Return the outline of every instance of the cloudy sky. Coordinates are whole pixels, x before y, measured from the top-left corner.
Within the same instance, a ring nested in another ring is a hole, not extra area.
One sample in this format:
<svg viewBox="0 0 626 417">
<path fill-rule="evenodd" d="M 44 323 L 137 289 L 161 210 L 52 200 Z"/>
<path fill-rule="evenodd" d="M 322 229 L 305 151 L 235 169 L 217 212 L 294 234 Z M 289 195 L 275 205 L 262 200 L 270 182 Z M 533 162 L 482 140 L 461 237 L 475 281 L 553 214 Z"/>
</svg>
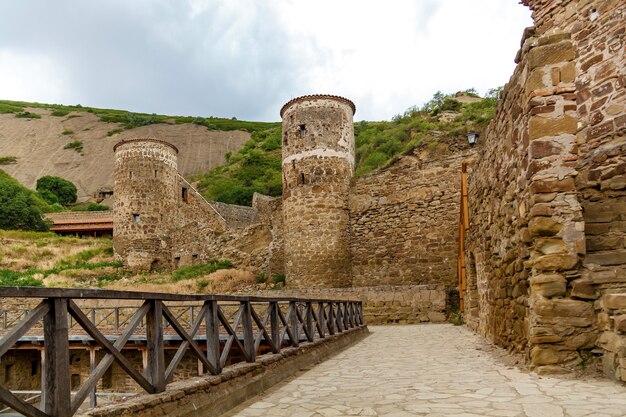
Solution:
<svg viewBox="0 0 626 417">
<path fill-rule="evenodd" d="M 452 92 L 472 87 L 482 93 L 507 81 L 514 68 L 513 60 L 524 28 L 531 25 L 530 12 L 515 0 L 91 0 L 16 0 L 0 2 L 0 99 L 83 105 L 172 115 L 214 116 L 267 121 L 279 120 L 278 112 L 283 103 L 302 94 L 323 93 L 342 95 L 353 100 L 357 107 L 356 120 L 386 120 L 412 106 L 424 103 L 437 91 Z"/>
</svg>

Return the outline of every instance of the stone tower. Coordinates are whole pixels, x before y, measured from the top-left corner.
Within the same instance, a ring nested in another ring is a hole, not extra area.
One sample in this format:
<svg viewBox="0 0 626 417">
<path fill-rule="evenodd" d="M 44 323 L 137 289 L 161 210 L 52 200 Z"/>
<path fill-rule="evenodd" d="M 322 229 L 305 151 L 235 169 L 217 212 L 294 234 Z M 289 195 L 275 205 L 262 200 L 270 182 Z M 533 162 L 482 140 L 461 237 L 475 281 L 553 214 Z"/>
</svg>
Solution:
<svg viewBox="0 0 626 417">
<path fill-rule="evenodd" d="M 292 288 L 342 287 L 351 286 L 351 276 L 348 197 L 354 166 L 354 140 L 353 117 L 356 107 L 351 101 L 341 97 L 328 95 L 311 95 L 293 99 L 283 106 L 280 113 L 282 118 L 282 158 L 285 270 L 287 277 L 287 285 Z"/>
<path fill-rule="evenodd" d="M 114 187 L 114 205 L 113 209 L 114 227 L 113 244 L 116 255 L 121 257 L 126 267 L 136 271 L 152 271 L 170 268 L 172 263 L 170 245 L 167 238 L 170 225 L 176 212 L 178 197 L 177 148 L 169 143 L 153 138 L 141 138 L 119 142 L 114 146 L 115 158 Z"/>
</svg>

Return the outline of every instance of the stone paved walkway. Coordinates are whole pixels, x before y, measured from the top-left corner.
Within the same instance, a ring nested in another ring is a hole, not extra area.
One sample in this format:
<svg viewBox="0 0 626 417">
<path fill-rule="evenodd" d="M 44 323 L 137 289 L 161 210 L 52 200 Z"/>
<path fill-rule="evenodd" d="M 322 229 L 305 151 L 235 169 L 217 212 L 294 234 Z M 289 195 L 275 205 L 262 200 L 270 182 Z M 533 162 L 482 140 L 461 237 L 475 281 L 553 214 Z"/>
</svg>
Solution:
<svg viewBox="0 0 626 417">
<path fill-rule="evenodd" d="M 233 412 L 230 416 L 288 416 L 292 417 L 371 416 L 399 417 L 420 416 L 450 416 L 461 417 L 484 416 L 512 416 L 551 417 L 570 416 L 583 417 L 626 416 L 626 387 L 608 380 L 578 380 L 543 377 L 523 372 L 502 362 L 486 346 L 481 338 L 465 328 L 444 324 L 440 325 L 389 326 L 370 327 L 371 335 L 363 341 L 264 395 L 245 404 Z"/>
</svg>

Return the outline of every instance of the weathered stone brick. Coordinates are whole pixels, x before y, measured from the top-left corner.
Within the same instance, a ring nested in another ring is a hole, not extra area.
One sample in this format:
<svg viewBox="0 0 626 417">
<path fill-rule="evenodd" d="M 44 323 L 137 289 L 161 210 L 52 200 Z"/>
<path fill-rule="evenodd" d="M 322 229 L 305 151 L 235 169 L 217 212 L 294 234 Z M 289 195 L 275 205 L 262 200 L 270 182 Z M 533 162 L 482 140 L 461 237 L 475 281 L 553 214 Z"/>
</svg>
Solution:
<svg viewBox="0 0 626 417">
<path fill-rule="evenodd" d="M 535 217 L 530 220 L 528 229 L 531 236 L 553 236 L 560 232 L 563 226 L 563 225 L 549 217 Z"/>
<path fill-rule="evenodd" d="M 607 294 L 603 296 L 603 303 L 605 308 L 612 309 L 626 309 L 626 294 Z"/>
<path fill-rule="evenodd" d="M 528 61 L 530 69 L 533 69 L 542 66 L 569 61 L 575 58 L 575 52 L 572 43 L 569 41 L 562 41 L 560 42 L 536 47 L 530 50 L 528 54 Z"/>
<path fill-rule="evenodd" d="M 566 115 L 559 118 L 550 118 L 538 116 L 532 117 L 529 124 L 529 133 L 530 141 L 541 137 L 552 136 L 558 136 L 564 134 L 575 134 L 577 131 L 577 118 Z"/>
<path fill-rule="evenodd" d="M 530 186 L 531 192 L 536 193 L 547 193 L 558 192 L 573 191 L 575 188 L 575 183 L 573 178 L 569 177 L 561 180 L 541 180 L 533 181 Z"/>
<path fill-rule="evenodd" d="M 626 264 L 626 250 L 612 250 L 614 251 L 597 252 L 589 254 L 585 258 L 585 263 L 589 264 L 604 265 L 617 265 Z"/>
</svg>

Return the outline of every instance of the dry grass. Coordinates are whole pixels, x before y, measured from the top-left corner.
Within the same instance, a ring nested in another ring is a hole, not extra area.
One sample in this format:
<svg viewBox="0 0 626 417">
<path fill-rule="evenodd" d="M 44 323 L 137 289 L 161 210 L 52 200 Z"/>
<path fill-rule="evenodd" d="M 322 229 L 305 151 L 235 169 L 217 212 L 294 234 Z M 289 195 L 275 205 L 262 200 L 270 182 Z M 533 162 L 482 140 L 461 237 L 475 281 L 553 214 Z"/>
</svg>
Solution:
<svg viewBox="0 0 626 417">
<path fill-rule="evenodd" d="M 0 230 L 0 269 L 9 269 L 17 271 L 24 271 L 30 269 L 38 269 L 43 270 L 52 268 L 59 260 L 90 249 L 106 248 L 111 247 L 112 243 L 110 239 L 83 239 L 59 236 L 52 233 L 9 231 Z M 98 255 L 97 261 L 113 260 L 110 256 Z"/>
<path fill-rule="evenodd" d="M 153 292 L 176 293 L 201 293 L 206 294 L 213 293 L 217 294 L 232 293 L 239 291 L 247 287 L 256 285 L 255 276 L 252 272 L 246 270 L 232 269 L 223 269 L 201 277 L 193 279 L 182 280 L 174 283 L 166 281 L 168 276 L 160 275 L 138 276 L 120 280 L 109 284 L 102 288 L 117 290 L 127 290 Z"/>
</svg>

